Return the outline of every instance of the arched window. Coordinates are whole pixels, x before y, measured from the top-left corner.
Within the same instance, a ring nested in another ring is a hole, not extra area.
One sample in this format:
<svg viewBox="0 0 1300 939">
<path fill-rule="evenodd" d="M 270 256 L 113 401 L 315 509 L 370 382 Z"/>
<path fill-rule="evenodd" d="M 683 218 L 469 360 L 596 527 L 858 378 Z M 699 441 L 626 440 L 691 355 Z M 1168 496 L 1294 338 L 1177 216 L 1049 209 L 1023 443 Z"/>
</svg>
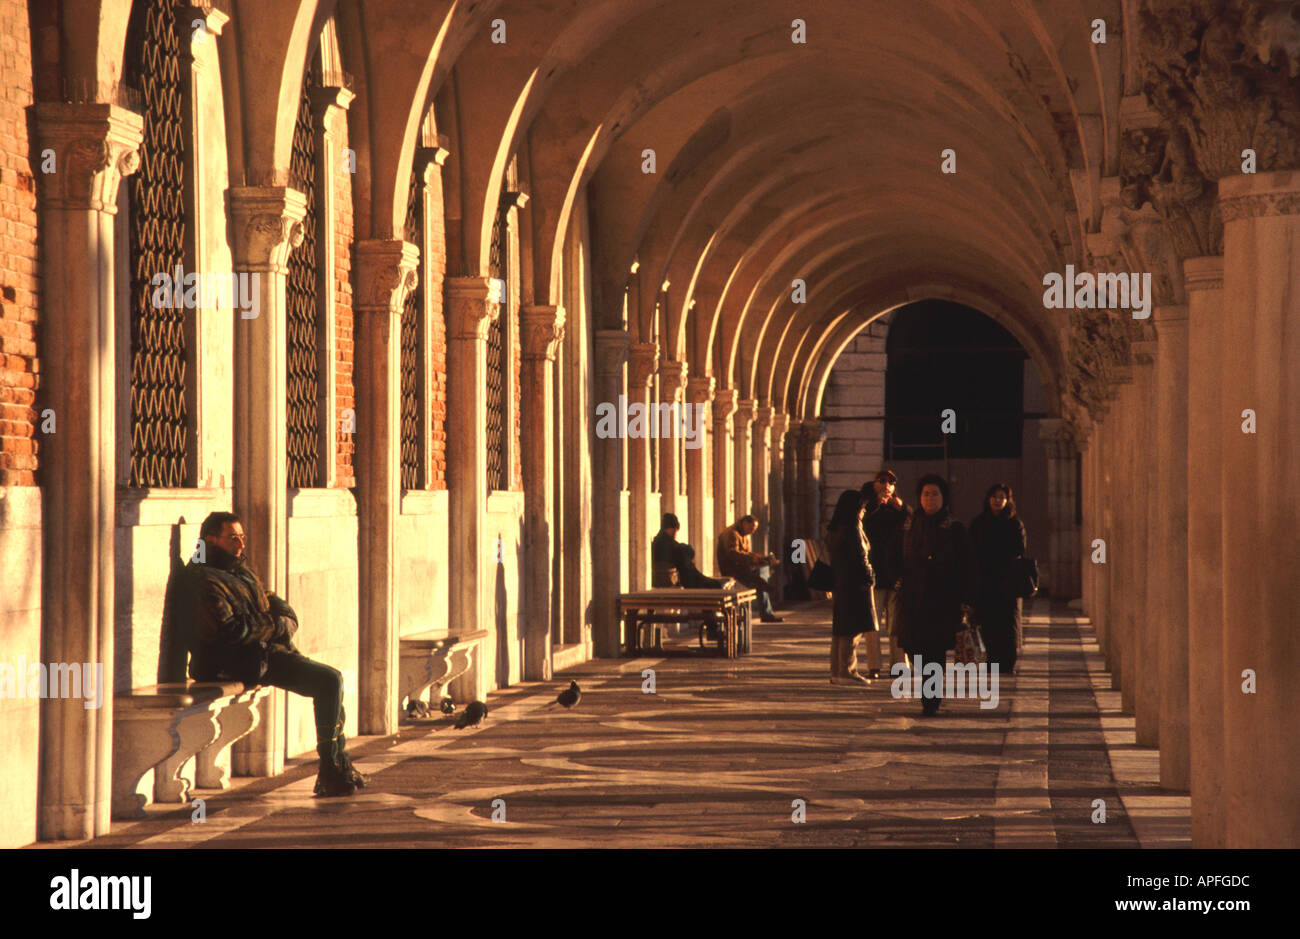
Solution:
<svg viewBox="0 0 1300 939">
<path fill-rule="evenodd" d="M 185 275 L 188 206 L 184 182 L 186 135 L 181 75 L 180 39 L 172 0 L 136 0 L 128 27 L 125 68 L 126 84 L 141 91 L 144 122 L 140 169 L 127 178 L 129 209 L 130 319 L 130 452 L 129 487 L 181 487 L 193 481 L 190 463 L 190 423 L 186 399 L 186 308 L 175 301 L 185 286 L 171 283 L 178 273 Z M 170 284 L 170 291 L 157 289 Z"/>
<path fill-rule="evenodd" d="M 421 348 L 423 343 L 424 278 L 419 278 L 416 289 L 408 292 L 401 318 L 400 382 L 400 458 L 401 488 L 406 489 L 423 488 L 425 471 L 421 458 L 421 438 L 423 398 L 420 385 Z M 425 251 L 424 236 L 424 212 L 425 188 L 423 168 L 417 160 L 413 166 L 410 180 L 405 228 L 405 240 L 416 245 L 422 259 Z"/>
<path fill-rule="evenodd" d="M 303 223 L 305 235 L 303 242 L 289 254 L 286 295 L 287 307 L 287 420 L 288 487 L 309 488 L 319 484 L 320 470 L 319 450 L 318 289 L 318 243 L 317 130 L 310 92 L 321 82 L 319 57 L 315 56 L 304 76 L 290 159 L 290 186 L 306 195 L 306 212 Z"/>
<path fill-rule="evenodd" d="M 508 380 L 506 330 L 510 315 L 508 221 L 510 203 L 506 200 L 507 184 L 503 181 L 502 190 L 494 220 L 489 257 L 489 276 L 505 284 L 501 306 L 501 315 L 492 321 L 488 334 L 486 357 L 486 457 L 488 488 L 493 491 L 509 488 L 508 468 L 506 454 Z"/>
</svg>

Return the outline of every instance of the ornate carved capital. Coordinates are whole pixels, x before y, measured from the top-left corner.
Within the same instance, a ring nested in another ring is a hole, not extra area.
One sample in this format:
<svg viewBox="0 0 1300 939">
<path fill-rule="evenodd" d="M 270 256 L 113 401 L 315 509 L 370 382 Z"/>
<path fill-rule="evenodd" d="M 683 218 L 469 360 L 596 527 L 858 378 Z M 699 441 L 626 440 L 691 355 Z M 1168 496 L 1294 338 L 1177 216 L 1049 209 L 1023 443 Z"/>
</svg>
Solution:
<svg viewBox="0 0 1300 939">
<path fill-rule="evenodd" d="M 1294 2 L 1265 2 L 1261 0 L 1147 0 L 1140 12 L 1137 49 L 1146 97 L 1171 129 L 1179 132 L 1202 175 L 1214 181 L 1240 173 L 1243 148 L 1255 149 L 1261 170 L 1300 169 L 1300 17 Z"/>
<path fill-rule="evenodd" d="M 736 411 L 739 398 L 739 390 L 732 388 L 723 388 L 717 390 L 714 395 L 712 416 L 715 424 L 724 424 Z"/>
<path fill-rule="evenodd" d="M 445 291 L 448 337 L 452 339 L 470 340 L 486 342 L 491 323 L 500 315 L 501 300 L 496 280 L 483 277 L 450 277 L 445 280 Z"/>
<path fill-rule="evenodd" d="M 687 384 L 687 401 L 692 404 L 710 403 L 714 398 L 714 377 L 705 375 L 688 378 Z"/>
<path fill-rule="evenodd" d="M 678 395 L 684 392 L 686 385 L 689 368 L 686 363 L 666 360 L 660 362 L 658 367 L 660 396 L 662 401 L 671 403 L 676 400 Z"/>
<path fill-rule="evenodd" d="M 638 342 L 630 345 L 628 352 L 628 378 L 629 390 L 642 394 L 648 389 L 651 379 L 655 372 L 658 360 L 659 348 L 657 342 Z"/>
<path fill-rule="evenodd" d="M 556 360 L 559 346 L 565 335 L 566 315 L 563 307 L 556 305 L 533 305 L 522 307 L 520 319 L 522 334 L 522 347 L 523 355 L 526 360 L 543 360 L 552 362 Z"/>
<path fill-rule="evenodd" d="M 736 426 L 747 426 L 755 420 L 757 408 L 757 403 L 752 399 L 742 399 L 737 402 L 736 410 L 734 416 Z"/>
<path fill-rule="evenodd" d="M 354 242 L 355 259 L 354 280 L 356 287 L 355 307 L 358 311 L 401 315 L 408 295 L 418 284 L 417 270 L 419 259 L 418 246 L 405 241 L 376 239 Z"/>
<path fill-rule="evenodd" d="M 118 189 L 122 179 L 137 170 L 140 160 L 138 150 L 143 138 L 143 118 L 139 115 L 113 104 L 40 102 L 34 106 L 41 149 L 53 150 L 55 172 L 41 174 L 41 203 L 47 208 L 92 210 L 114 215 L 117 210 Z"/>
<path fill-rule="evenodd" d="M 235 236 L 232 251 L 235 266 L 240 271 L 286 274 L 289 253 L 304 241 L 305 232 L 302 223 L 307 208 L 304 193 L 287 187 L 232 187 L 229 191 L 232 219 Z"/>
<path fill-rule="evenodd" d="M 754 423 L 756 428 L 761 429 L 765 429 L 773 426 L 775 413 L 772 407 L 757 406 L 757 402 L 754 402 L 755 406 L 754 411 Z"/>
</svg>

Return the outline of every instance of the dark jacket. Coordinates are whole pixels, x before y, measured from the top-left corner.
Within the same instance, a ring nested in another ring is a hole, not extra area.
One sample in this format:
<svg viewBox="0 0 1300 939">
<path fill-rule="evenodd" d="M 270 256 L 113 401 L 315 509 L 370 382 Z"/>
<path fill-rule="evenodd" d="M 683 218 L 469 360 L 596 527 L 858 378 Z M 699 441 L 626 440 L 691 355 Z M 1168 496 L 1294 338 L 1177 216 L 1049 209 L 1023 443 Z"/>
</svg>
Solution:
<svg viewBox="0 0 1300 939">
<path fill-rule="evenodd" d="M 1021 607 L 1019 599 L 1009 587 L 1012 562 L 1026 553 L 1026 531 L 1020 519 L 986 511 L 974 519 L 970 526 L 970 537 L 976 580 L 973 603 L 975 620 L 980 626 L 990 653 L 990 660 L 1000 661 L 1004 666 L 1014 663 L 1021 627 Z"/>
<path fill-rule="evenodd" d="M 897 579 L 898 572 L 890 567 L 890 548 L 902 526 L 912 513 L 911 508 L 895 499 L 882 506 L 878 503 L 869 506 L 867 515 L 863 521 L 863 527 L 870 544 L 870 562 L 877 575 L 877 588 L 891 588 Z"/>
<path fill-rule="evenodd" d="M 675 564 L 678 574 L 678 584 L 685 589 L 721 589 L 724 584 L 721 580 L 709 577 L 698 570 L 694 563 L 695 551 L 689 544 L 674 542 L 676 548 L 674 552 Z"/>
<path fill-rule="evenodd" d="M 875 578 L 868 557 L 868 545 L 855 518 L 854 525 L 828 530 L 826 542 L 831 555 L 830 564 L 833 570 L 834 582 L 832 594 L 833 607 L 832 634 L 838 636 L 854 636 L 877 629 L 872 589 Z"/>
<path fill-rule="evenodd" d="M 265 589 L 257 576 L 244 561 L 209 543 L 206 547 L 206 564 L 191 560 L 182 571 L 182 592 L 179 609 L 188 611 L 190 663 L 189 674 L 196 680 L 226 679 L 255 685 L 266 671 L 268 650 L 274 646 L 292 649 L 292 638 L 297 628 L 297 615 L 282 599 Z"/>
<path fill-rule="evenodd" d="M 672 578 L 673 569 L 677 567 L 676 558 L 678 543 L 673 536 L 664 530 L 660 530 L 652 540 L 651 546 L 652 588 L 669 587 L 674 586 Z"/>
<path fill-rule="evenodd" d="M 931 517 L 919 511 L 906 520 L 895 539 L 891 552 L 891 563 L 898 572 L 901 585 L 899 600 L 897 636 L 903 648 L 911 654 L 954 649 L 956 633 L 962 629 L 962 604 L 971 602 L 972 576 L 968 540 L 963 526 L 944 508 Z"/>
</svg>

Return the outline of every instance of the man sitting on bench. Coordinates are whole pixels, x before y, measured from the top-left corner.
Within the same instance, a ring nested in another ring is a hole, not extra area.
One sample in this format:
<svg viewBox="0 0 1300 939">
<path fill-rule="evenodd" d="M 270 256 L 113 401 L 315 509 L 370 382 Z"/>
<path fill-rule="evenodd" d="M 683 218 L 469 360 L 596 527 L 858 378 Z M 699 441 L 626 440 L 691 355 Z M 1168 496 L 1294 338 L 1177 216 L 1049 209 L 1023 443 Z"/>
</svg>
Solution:
<svg viewBox="0 0 1300 939">
<path fill-rule="evenodd" d="M 191 678 L 200 681 L 230 680 L 278 687 L 313 698 L 320 762 L 315 790 L 319 796 L 345 796 L 368 784 L 367 778 L 351 766 L 344 735 L 343 678 L 339 670 L 304 657 L 291 643 L 298 626 L 296 614 L 280 597 L 264 589 L 259 577 L 244 563 L 245 535 L 241 520 L 231 512 L 212 512 L 202 523 L 200 533 L 203 542 L 183 571 L 181 605 L 193 625 L 188 640 Z"/>
<path fill-rule="evenodd" d="M 770 583 L 771 567 L 780 562 L 772 555 L 761 556 L 752 552 L 750 537 L 759 527 L 755 516 L 745 515 L 739 521 L 723 530 L 718 539 L 718 565 L 721 573 L 758 590 L 757 602 L 762 623 L 779 623 L 783 620 L 775 615 L 771 599 L 774 589 Z"/>
<path fill-rule="evenodd" d="M 694 562 L 695 552 L 691 545 L 675 540 L 681 524 L 674 513 L 665 513 L 659 532 L 652 541 L 652 588 L 677 586 L 687 589 L 728 589 L 734 586 L 734 581 L 729 579 L 725 581 L 711 578 L 699 571 Z M 719 624 L 715 614 L 705 614 L 706 633 L 711 640 L 719 638 Z M 676 583 L 672 579 L 673 570 L 676 575 Z"/>
</svg>

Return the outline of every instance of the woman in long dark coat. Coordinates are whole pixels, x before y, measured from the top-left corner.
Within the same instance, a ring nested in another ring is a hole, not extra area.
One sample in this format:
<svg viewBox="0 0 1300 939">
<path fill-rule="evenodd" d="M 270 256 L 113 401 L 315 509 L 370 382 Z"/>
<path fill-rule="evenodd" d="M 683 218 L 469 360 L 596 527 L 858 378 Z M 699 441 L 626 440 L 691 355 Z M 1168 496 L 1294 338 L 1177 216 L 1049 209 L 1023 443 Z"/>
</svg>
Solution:
<svg viewBox="0 0 1300 939">
<path fill-rule="evenodd" d="M 833 607 L 831 658 L 831 684 L 870 684 L 870 679 L 857 672 L 856 647 L 859 636 L 877 629 L 872 592 L 874 577 L 868 558 L 869 546 L 861 523 L 866 508 L 861 495 L 857 490 L 847 490 L 840 496 L 827 532 L 827 545 L 830 551 L 834 580 L 832 595 Z"/>
<path fill-rule="evenodd" d="M 1011 487 L 997 482 L 986 494 L 983 511 L 970 524 L 970 535 L 978 579 L 974 602 L 974 619 L 980 626 L 990 664 L 997 662 L 1001 675 L 1014 673 L 1021 629 L 1021 601 L 1009 588 L 1013 560 L 1026 554 L 1026 534 L 1024 525 L 1016 513 Z"/>
<path fill-rule="evenodd" d="M 893 569 L 899 572 L 898 632 L 901 644 L 915 667 L 916 656 L 920 656 L 924 714 L 930 715 L 938 711 L 942 697 L 926 694 L 925 678 L 929 663 L 946 664 L 948 650 L 954 648 L 957 633 L 963 628 L 963 612 L 968 609 L 971 592 L 971 573 L 968 541 L 963 526 L 951 516 L 948 483 L 941 477 L 929 473 L 918 481 L 919 511 L 905 521 L 895 540 L 893 548 Z"/>
</svg>

